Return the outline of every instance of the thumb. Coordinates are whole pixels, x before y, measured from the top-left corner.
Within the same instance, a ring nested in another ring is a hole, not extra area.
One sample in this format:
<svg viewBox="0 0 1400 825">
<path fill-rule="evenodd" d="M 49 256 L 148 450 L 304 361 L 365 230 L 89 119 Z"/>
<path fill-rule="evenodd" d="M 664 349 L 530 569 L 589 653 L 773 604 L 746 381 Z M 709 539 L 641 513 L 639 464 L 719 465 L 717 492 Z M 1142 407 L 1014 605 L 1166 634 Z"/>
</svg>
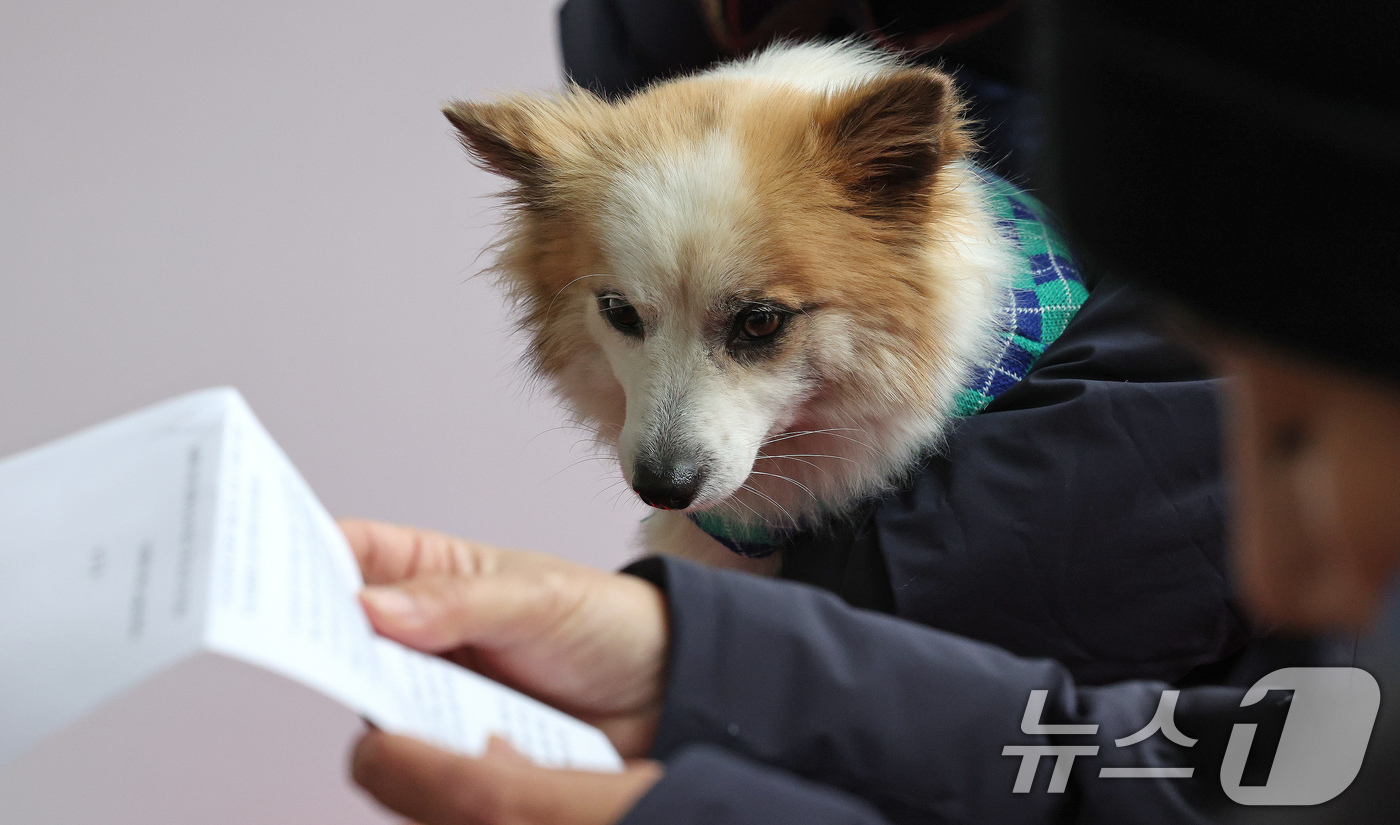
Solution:
<svg viewBox="0 0 1400 825">
<path fill-rule="evenodd" d="M 412 579 L 396 585 L 365 587 L 359 596 L 374 629 L 382 635 L 419 650 L 438 653 L 469 645 L 489 648 L 508 645 L 548 627 L 579 600 L 579 588 L 570 588 L 563 575 L 550 572 L 532 575 L 502 574 L 479 577 L 437 577 Z"/>
</svg>

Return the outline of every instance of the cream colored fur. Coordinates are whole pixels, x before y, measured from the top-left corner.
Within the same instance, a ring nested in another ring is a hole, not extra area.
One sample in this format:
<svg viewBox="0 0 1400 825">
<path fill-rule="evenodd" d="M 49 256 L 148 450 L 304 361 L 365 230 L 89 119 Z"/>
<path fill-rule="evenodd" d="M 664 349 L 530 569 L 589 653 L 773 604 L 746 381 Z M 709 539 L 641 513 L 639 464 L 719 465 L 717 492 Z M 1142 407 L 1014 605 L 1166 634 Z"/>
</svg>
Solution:
<svg viewBox="0 0 1400 825">
<path fill-rule="evenodd" d="M 917 106 L 905 87 L 919 83 L 953 94 L 942 77 L 862 46 L 781 46 L 753 58 L 656 87 L 619 104 L 603 103 L 580 90 L 545 98 L 510 97 L 494 104 L 451 104 L 446 110 L 475 158 L 517 182 L 497 272 L 520 306 L 534 365 L 572 410 L 616 456 L 629 483 L 640 459 L 678 452 L 703 456 L 708 474 L 689 511 L 711 510 L 737 522 L 787 529 L 842 515 L 853 503 L 896 485 L 947 432 L 953 400 L 974 365 L 988 358 L 1015 255 L 993 224 L 979 181 L 964 156 L 967 144 L 956 103 L 945 101 L 942 131 L 929 137 L 942 152 L 919 230 L 910 237 L 896 219 L 853 217 L 865 205 L 832 180 L 864 171 L 842 161 L 843 143 L 822 143 L 885 89 L 894 106 Z M 657 512 L 642 529 L 645 549 L 766 574 L 777 572 L 778 559 L 755 561 L 735 556 L 705 535 L 681 512 Z M 759 359 L 717 337 L 729 309 L 747 300 L 801 305 L 787 320 L 784 337 Z M 620 334 L 598 307 L 611 294 L 636 309 L 644 335 Z M 869 130 L 909 128 L 903 119 L 875 120 Z"/>
</svg>

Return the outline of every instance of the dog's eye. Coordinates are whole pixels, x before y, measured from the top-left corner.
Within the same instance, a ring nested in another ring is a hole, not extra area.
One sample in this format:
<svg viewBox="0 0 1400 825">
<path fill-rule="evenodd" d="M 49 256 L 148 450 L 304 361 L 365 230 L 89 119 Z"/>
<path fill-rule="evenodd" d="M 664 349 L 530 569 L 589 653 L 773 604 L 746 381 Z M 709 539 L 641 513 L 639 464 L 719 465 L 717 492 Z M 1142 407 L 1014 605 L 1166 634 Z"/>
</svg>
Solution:
<svg viewBox="0 0 1400 825">
<path fill-rule="evenodd" d="M 741 337 L 748 340 L 755 340 L 769 337 L 778 332 L 783 326 L 786 316 L 773 310 L 765 308 L 756 308 L 745 313 L 743 317 L 740 332 Z"/>
<path fill-rule="evenodd" d="M 642 322 L 639 314 L 635 308 L 619 295 L 610 294 L 599 296 L 598 305 L 601 312 L 613 327 L 624 334 L 635 336 L 640 336 L 642 332 Z"/>
</svg>

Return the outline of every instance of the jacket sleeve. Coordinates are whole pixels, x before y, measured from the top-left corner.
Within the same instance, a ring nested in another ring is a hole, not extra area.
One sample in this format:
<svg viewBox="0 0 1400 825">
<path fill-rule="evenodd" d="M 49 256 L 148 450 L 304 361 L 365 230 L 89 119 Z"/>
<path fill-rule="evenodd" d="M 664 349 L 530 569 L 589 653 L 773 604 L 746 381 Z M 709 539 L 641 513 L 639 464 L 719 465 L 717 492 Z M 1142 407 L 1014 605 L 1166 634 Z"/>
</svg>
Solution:
<svg viewBox="0 0 1400 825">
<path fill-rule="evenodd" d="M 1114 741 L 1144 729 L 1155 714 L 1165 683 L 1142 681 L 1092 688 L 1077 687 L 1064 668 L 1051 660 L 1021 659 L 992 646 L 851 607 L 830 594 L 809 587 L 702 568 L 678 560 L 652 558 L 633 564 L 627 571 L 657 583 L 667 592 L 671 614 L 672 655 L 667 699 L 653 755 L 685 765 L 694 744 L 711 744 L 735 755 L 865 799 L 892 822 L 985 823 L 1186 823 L 1204 820 L 1201 780 L 1099 778 L 1100 768 L 1189 768 L 1192 754 L 1159 735 L 1119 748 Z M 1174 721 L 1189 737 L 1203 736 L 1192 720 L 1228 717 L 1244 690 L 1214 687 L 1183 691 Z M 1098 751 L 1073 758 L 1061 792 L 1052 792 L 1052 756 L 1039 761 L 1029 792 L 1016 792 L 1025 759 L 1015 748 L 1069 745 Z M 747 822 L 740 810 L 768 805 L 767 794 L 790 791 L 756 781 L 734 784 L 727 805 L 733 816 L 708 822 Z M 721 790 L 679 778 L 650 802 L 650 810 L 683 811 L 686 788 L 704 798 Z M 1035 724 L 1095 726 L 1092 732 L 1023 732 L 1022 723 L 1033 691 L 1046 691 Z M 660 815 L 628 823 L 678 821 Z M 829 821 L 778 817 L 770 822 Z"/>
<path fill-rule="evenodd" d="M 873 805 L 858 797 L 752 761 L 710 745 L 691 745 L 680 749 L 667 760 L 664 777 L 644 795 L 619 825 L 662 823 L 666 825 L 780 825 L 785 822 L 806 825 L 887 825 L 887 821 Z"/>
</svg>

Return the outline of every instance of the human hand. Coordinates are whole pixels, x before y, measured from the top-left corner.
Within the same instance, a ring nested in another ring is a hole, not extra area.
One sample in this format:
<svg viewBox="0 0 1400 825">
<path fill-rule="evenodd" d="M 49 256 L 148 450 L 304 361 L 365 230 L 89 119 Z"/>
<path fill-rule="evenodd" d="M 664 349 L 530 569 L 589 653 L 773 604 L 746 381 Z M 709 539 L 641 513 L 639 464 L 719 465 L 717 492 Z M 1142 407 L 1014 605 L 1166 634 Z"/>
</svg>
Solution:
<svg viewBox="0 0 1400 825">
<path fill-rule="evenodd" d="M 601 729 L 625 759 L 649 754 L 662 707 L 668 646 L 667 610 L 663 595 L 651 584 L 637 577 L 602 572 L 547 555 L 501 549 L 432 532 L 368 521 L 346 520 L 339 522 L 357 558 L 367 585 L 360 597 L 373 627 L 382 635 L 419 650 L 437 654 L 519 690 Z"/>
<path fill-rule="evenodd" d="M 359 740 L 352 758 L 352 772 L 356 782 L 387 807 L 425 825 L 610 825 L 618 821 L 661 776 L 660 764 L 643 760 L 629 763 L 624 773 L 610 774 L 549 769 L 532 764 L 502 740 L 493 738 L 482 758 L 458 756 L 409 737 L 395 736 L 372 728 Z"/>
</svg>

